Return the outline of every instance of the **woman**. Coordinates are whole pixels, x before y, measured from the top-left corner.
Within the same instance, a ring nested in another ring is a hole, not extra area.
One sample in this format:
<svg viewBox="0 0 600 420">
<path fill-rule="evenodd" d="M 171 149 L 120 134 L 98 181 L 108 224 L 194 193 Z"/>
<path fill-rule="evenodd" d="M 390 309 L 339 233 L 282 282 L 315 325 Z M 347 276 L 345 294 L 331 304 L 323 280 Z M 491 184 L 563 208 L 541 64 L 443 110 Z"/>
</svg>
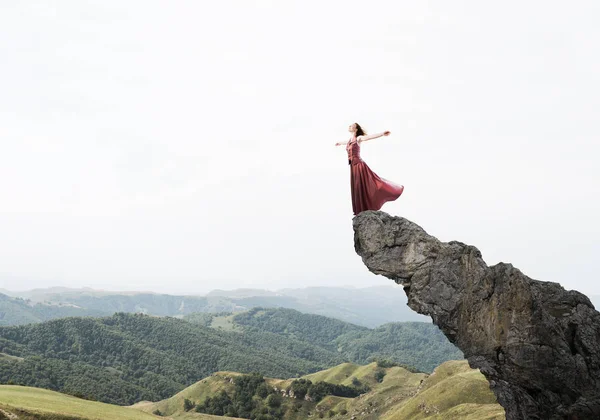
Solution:
<svg viewBox="0 0 600 420">
<path fill-rule="evenodd" d="M 336 146 L 345 145 L 348 155 L 348 160 L 351 171 L 351 189 L 352 203 L 354 215 L 366 210 L 379 210 L 385 202 L 396 200 L 403 192 L 404 186 L 395 184 L 380 177 L 372 171 L 364 161 L 360 158 L 360 143 L 383 136 L 387 136 L 391 133 L 388 130 L 382 133 L 371 135 L 367 135 L 357 122 L 349 126 L 349 131 L 353 134 L 349 141 L 336 143 Z"/>
</svg>

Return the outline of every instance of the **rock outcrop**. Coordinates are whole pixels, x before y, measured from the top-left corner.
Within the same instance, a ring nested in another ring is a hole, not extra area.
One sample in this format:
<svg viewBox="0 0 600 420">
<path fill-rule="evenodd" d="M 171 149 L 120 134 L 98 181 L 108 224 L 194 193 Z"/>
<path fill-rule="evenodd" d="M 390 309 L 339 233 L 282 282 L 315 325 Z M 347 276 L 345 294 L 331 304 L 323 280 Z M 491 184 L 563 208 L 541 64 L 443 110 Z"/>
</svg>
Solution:
<svg viewBox="0 0 600 420">
<path fill-rule="evenodd" d="M 510 264 L 500 263 L 488 268 L 477 248 L 455 241 L 444 243 L 431 236 L 413 222 L 381 212 L 368 211 L 359 214 L 353 219 L 355 249 L 371 272 L 388 277 L 403 286 L 408 298 L 408 306 L 422 314 L 429 315 L 450 341 L 462 350 L 471 367 L 480 369 L 487 379 L 499 403 L 505 408 L 507 420 L 558 419 L 600 419 L 600 315 L 586 296 L 576 291 L 567 291 L 557 283 L 532 280 Z"/>
</svg>

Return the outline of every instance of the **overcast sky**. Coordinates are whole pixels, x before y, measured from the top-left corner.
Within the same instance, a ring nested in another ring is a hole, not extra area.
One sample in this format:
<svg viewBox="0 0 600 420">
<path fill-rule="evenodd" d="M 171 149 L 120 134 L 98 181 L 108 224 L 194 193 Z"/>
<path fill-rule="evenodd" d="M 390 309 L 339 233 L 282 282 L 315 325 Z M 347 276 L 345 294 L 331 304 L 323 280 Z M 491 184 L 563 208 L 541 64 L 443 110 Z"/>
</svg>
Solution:
<svg viewBox="0 0 600 420">
<path fill-rule="evenodd" d="M 55 285 L 198 294 L 214 289 L 391 284 L 391 280 L 370 274 L 354 251 L 348 165 L 344 149 L 333 144 L 348 139 L 347 125 L 357 121 L 371 133 L 390 130 L 392 135 L 363 144 L 363 158 L 377 174 L 405 186 L 404 195 L 381 210 L 408 218 L 442 241 L 458 240 L 479 247 L 487 264 L 509 261 L 532 278 L 559 282 L 568 289 L 600 294 L 597 270 L 600 247 L 600 120 L 600 7 L 598 2 L 520 1 L 489 2 L 471 1 L 168 1 L 27 1 L 0 1 L 0 287 L 17 290 Z"/>
</svg>

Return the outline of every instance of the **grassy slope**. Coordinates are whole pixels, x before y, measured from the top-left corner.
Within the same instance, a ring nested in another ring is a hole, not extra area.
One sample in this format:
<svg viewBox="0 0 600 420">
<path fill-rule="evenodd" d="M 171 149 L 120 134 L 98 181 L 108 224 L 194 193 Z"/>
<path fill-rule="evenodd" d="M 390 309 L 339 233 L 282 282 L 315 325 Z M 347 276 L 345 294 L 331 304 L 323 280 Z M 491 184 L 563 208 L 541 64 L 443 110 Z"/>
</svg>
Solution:
<svg viewBox="0 0 600 420">
<path fill-rule="evenodd" d="M 385 420 L 423 419 L 425 418 L 438 420 L 455 419 L 470 419 L 474 420 L 485 419 L 504 419 L 504 410 L 496 401 L 495 397 L 489 388 L 488 382 L 479 371 L 470 369 L 466 361 L 449 361 L 439 366 L 424 382 L 418 393 L 396 409 L 391 411 L 381 418 Z"/>
<path fill-rule="evenodd" d="M 195 402 L 205 400 L 207 397 L 215 395 L 222 390 L 232 394 L 234 387 L 229 378 L 240 375 L 239 373 L 229 372 L 218 372 L 209 377 L 202 380 L 186 388 L 172 397 L 155 403 L 147 402 L 140 402 L 131 407 L 150 413 L 157 409 L 165 415 L 170 416 L 182 411 L 185 398 Z"/>
<path fill-rule="evenodd" d="M 340 384 L 350 386 L 352 383 L 352 378 L 356 377 L 358 379 L 371 385 L 376 382 L 373 380 L 373 375 L 376 369 L 376 363 L 373 363 L 363 366 L 351 363 L 344 363 L 333 368 L 307 375 L 302 378 L 311 380 L 314 383 L 319 381 L 323 381 L 336 384 Z"/>
<path fill-rule="evenodd" d="M 52 391 L 28 387 L 0 385 L 0 410 L 7 414 L 17 415 L 19 420 L 115 420 L 148 420 L 164 418 L 170 418 L 180 420 L 214 420 L 223 419 L 223 417 L 214 416 L 197 413 L 178 413 L 170 417 L 159 417 L 135 408 L 140 407 L 125 407 L 84 400 Z"/>
<path fill-rule="evenodd" d="M 48 418 L 58 418 L 66 416 L 85 419 L 139 420 L 154 419 L 158 417 L 129 408 L 85 400 L 51 391 L 35 388 L 16 386 L 0 385 L 0 401 L 4 410 L 10 412 L 14 408 L 29 412 L 44 414 Z"/>
<path fill-rule="evenodd" d="M 225 419 L 242 420 L 237 418 L 230 417 L 216 416 L 198 413 L 194 412 L 182 413 L 181 412 L 168 417 L 177 420 L 221 420 Z"/>
<path fill-rule="evenodd" d="M 336 413 L 335 419 L 347 420 L 354 416 L 362 420 L 407 420 L 411 419 L 454 420 L 504 420 L 504 410 L 499 406 L 486 381 L 479 371 L 470 369 L 466 361 L 450 361 L 441 365 L 430 375 L 419 373 L 412 373 L 401 367 L 387 368 L 385 377 L 380 384 L 375 380 L 374 375 L 378 368 L 375 363 L 363 366 L 347 363 L 303 377 L 314 382 L 323 381 L 339 384 L 350 385 L 354 377 L 371 387 L 372 391 L 357 398 L 327 397 L 317 404 L 302 401 L 302 407 L 298 413 L 289 413 L 285 420 L 299 420 L 309 418 L 308 413 L 324 412 L 326 418 L 330 409 Z M 193 419 L 191 412 L 187 417 L 176 417 L 187 413 L 181 413 L 185 397 L 197 403 L 223 389 L 229 393 L 234 389 L 230 380 L 237 373 L 227 372 L 220 372 L 195 384 L 169 399 L 156 403 L 140 403 L 132 407 L 151 412 L 158 408 L 164 413 L 175 418 Z M 291 383 L 293 379 L 282 380 L 269 378 L 266 382 L 279 389 L 286 389 Z M 346 410 L 348 414 L 340 415 L 341 410 Z"/>
<path fill-rule="evenodd" d="M 318 404 L 317 410 L 327 412 L 332 410 L 338 413 L 335 418 L 348 419 L 354 416 L 363 420 L 416 420 L 420 419 L 443 420 L 501 420 L 505 418 L 503 408 L 498 404 L 485 379 L 479 371 L 471 369 L 466 361 L 449 361 L 439 366 L 432 375 L 415 374 L 398 367 L 385 369 L 386 375 L 380 385 L 374 381 L 373 374 L 376 368 L 374 364 L 356 367 L 346 364 L 309 376 L 318 380 L 326 380 L 337 383 L 350 384 L 353 376 L 372 387 L 372 391 L 354 399 L 335 397 L 327 397 Z M 344 408 L 348 413 L 344 416 L 339 414 Z"/>
<path fill-rule="evenodd" d="M 372 391 L 354 399 L 328 396 L 318 404 L 317 410 L 327 412 L 332 410 L 338 413 L 343 410 L 349 412 L 344 416 L 339 415 L 335 418 L 347 419 L 353 416 L 364 420 L 379 419 L 381 415 L 396 408 L 414 395 L 421 382 L 428 376 L 422 373 L 413 373 L 401 367 L 396 367 L 384 369 L 386 374 L 381 384 L 373 378 L 378 367 L 374 363 L 364 366 L 350 366 L 350 364 L 344 364 L 317 374 L 309 375 L 309 380 L 325 380 L 329 382 L 350 385 L 353 377 L 370 386 Z"/>
</svg>

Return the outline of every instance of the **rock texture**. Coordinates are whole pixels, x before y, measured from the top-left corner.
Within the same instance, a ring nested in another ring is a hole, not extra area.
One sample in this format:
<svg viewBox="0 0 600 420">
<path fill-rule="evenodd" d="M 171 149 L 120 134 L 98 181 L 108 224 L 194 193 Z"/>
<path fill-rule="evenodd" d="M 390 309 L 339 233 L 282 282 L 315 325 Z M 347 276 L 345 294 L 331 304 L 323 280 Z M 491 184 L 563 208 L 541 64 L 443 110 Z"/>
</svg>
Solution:
<svg viewBox="0 0 600 420">
<path fill-rule="evenodd" d="M 510 264 L 500 263 L 488 268 L 477 248 L 455 241 L 444 243 L 429 235 L 419 226 L 404 218 L 392 217 L 383 212 L 367 211 L 360 214 L 353 219 L 355 249 L 371 272 L 385 276 L 403 285 L 411 308 L 422 314 L 429 315 L 450 341 L 462 350 L 471 367 L 480 369 L 487 379 L 499 402 L 505 408 L 507 420 L 522 419 L 600 419 L 600 316 L 586 296 L 576 291 L 567 291 L 556 283 L 532 280 Z"/>
</svg>

